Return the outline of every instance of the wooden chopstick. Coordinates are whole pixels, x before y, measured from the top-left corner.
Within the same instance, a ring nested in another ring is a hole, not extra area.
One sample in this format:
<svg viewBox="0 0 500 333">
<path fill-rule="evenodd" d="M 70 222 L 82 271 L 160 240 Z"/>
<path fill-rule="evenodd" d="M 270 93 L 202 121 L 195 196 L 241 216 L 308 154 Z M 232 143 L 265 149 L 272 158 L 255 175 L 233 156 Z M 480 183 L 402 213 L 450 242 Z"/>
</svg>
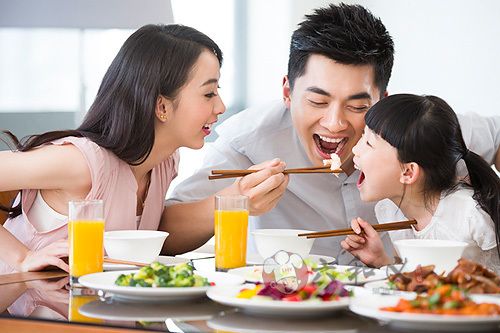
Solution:
<svg viewBox="0 0 500 333">
<path fill-rule="evenodd" d="M 351 227 L 346 229 L 330 230 L 318 232 L 306 233 L 298 234 L 298 236 L 305 236 L 308 238 L 316 238 L 329 237 L 351 235 L 357 235 Z M 373 225 L 372 226 L 377 232 L 381 232 L 397 230 L 408 229 L 413 225 L 418 224 L 414 219 L 409 221 L 404 221 L 388 223 Z"/>
<path fill-rule="evenodd" d="M 0 285 L 4 285 L 7 284 L 24 282 L 36 280 L 43 280 L 47 279 L 60 278 L 68 276 L 68 273 L 62 270 L 55 271 L 49 271 L 27 272 L 20 272 L 0 275 Z"/>
<path fill-rule="evenodd" d="M 212 175 L 208 176 L 210 180 L 217 179 L 232 178 L 241 177 L 253 173 L 260 171 L 261 170 L 250 170 L 212 170 Z M 286 169 L 282 172 L 285 174 L 299 174 L 322 173 L 343 173 L 342 169 L 331 170 L 329 166 L 325 166 L 321 167 L 300 168 L 290 169 Z"/>
<path fill-rule="evenodd" d="M 141 267 L 149 266 L 149 264 L 142 263 L 138 262 L 122 260 L 109 258 L 104 258 L 104 262 L 108 263 L 117 264 L 131 265 Z"/>
<path fill-rule="evenodd" d="M 213 170 L 210 172 L 214 175 L 218 174 L 222 175 L 233 174 L 242 174 L 240 173 L 246 174 L 258 171 L 260 170 L 237 169 L 235 170 Z M 315 170 L 329 170 L 331 166 L 318 166 L 314 167 L 297 168 L 291 169 L 285 169 L 285 173 L 286 171 L 290 172 L 308 170 L 308 171 Z"/>
</svg>

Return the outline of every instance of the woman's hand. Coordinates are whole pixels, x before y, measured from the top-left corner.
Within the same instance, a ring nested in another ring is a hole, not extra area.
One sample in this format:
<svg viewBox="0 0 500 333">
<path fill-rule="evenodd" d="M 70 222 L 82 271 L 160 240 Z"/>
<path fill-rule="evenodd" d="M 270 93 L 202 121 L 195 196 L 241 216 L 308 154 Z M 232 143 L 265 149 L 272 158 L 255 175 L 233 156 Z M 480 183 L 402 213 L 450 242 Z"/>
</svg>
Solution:
<svg viewBox="0 0 500 333">
<path fill-rule="evenodd" d="M 63 278 L 56 281 L 46 280 L 37 280 L 25 282 L 27 289 L 34 289 L 37 294 L 39 299 L 43 300 L 48 303 L 56 303 L 69 304 L 69 290 L 66 288 L 69 282 L 69 276 Z"/>
<path fill-rule="evenodd" d="M 342 248 L 346 250 L 366 264 L 375 267 L 380 267 L 391 263 L 390 259 L 387 255 L 380 237 L 373 227 L 368 223 L 359 217 L 351 221 L 351 227 L 358 235 L 348 235 L 341 243 Z"/>
<path fill-rule="evenodd" d="M 68 239 L 63 240 L 59 240 L 41 249 L 34 251 L 29 250 L 26 255 L 22 261 L 19 265 L 19 270 L 24 272 L 31 271 L 38 271 L 49 266 L 55 266 L 69 273 L 69 268 L 68 264 L 64 262 L 61 258 L 68 257 L 69 253 Z"/>
<path fill-rule="evenodd" d="M 248 196 L 249 200 L 249 214 L 256 216 L 261 215 L 269 211 L 275 207 L 285 191 L 289 180 L 289 175 L 282 174 L 286 164 L 278 159 L 274 159 L 250 167 L 251 170 L 261 170 L 238 179 L 229 187 L 219 192 L 220 195 L 237 194 Z"/>
</svg>

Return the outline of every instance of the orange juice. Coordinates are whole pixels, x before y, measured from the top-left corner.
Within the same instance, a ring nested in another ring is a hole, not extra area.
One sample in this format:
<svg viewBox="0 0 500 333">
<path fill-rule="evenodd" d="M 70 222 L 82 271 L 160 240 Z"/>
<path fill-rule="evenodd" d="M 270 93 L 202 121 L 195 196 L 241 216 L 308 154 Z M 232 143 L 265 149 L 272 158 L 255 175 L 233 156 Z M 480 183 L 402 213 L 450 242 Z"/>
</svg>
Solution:
<svg viewBox="0 0 500 333">
<path fill-rule="evenodd" d="M 69 322 L 74 322 L 97 323 L 101 323 L 105 322 L 101 319 L 91 318 L 80 314 L 79 309 L 84 305 L 93 301 L 98 301 L 99 297 L 96 295 L 90 296 L 92 295 L 81 295 L 75 296 L 71 295 L 70 300 L 68 318 Z"/>
<path fill-rule="evenodd" d="M 233 268 L 242 267 L 246 265 L 247 231 L 248 225 L 248 211 L 246 210 L 233 211 L 225 210 L 215 210 L 214 216 L 215 226 L 215 254 L 216 268 L 225 270 Z"/>
<path fill-rule="evenodd" d="M 75 220 L 68 223 L 68 232 L 70 244 L 70 253 L 69 257 L 70 275 L 73 277 L 79 277 L 86 274 L 98 272 L 102 272 L 103 268 L 103 246 L 104 224 L 104 220 Z"/>
</svg>

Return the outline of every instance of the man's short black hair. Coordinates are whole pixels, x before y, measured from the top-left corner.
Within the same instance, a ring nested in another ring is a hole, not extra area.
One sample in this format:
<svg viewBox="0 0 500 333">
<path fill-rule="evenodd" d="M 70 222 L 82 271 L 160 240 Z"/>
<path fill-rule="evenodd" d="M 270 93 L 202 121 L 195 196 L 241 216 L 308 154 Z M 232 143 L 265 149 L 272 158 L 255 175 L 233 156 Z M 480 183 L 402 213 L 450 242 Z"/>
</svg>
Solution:
<svg viewBox="0 0 500 333">
<path fill-rule="evenodd" d="M 375 82 L 382 95 L 386 90 L 391 74 L 394 57 L 394 44 L 392 38 L 379 18 L 374 17 L 372 13 L 360 5 L 349 5 L 343 3 L 336 5 L 331 3 L 328 7 L 316 9 L 312 14 L 306 16 L 306 20 L 299 24 L 299 28 L 293 32 L 291 41 L 288 68 L 288 78 L 292 89 L 296 78 L 304 74 L 307 61 L 311 54 L 320 54 L 345 65 L 372 65 L 375 73 Z"/>
</svg>

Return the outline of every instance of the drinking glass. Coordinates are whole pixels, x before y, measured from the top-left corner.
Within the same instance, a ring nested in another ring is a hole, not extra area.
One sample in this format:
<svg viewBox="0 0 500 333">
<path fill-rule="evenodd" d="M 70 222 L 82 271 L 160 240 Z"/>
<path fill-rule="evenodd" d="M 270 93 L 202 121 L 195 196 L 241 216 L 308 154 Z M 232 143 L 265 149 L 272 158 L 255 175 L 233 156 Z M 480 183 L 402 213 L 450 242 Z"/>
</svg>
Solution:
<svg viewBox="0 0 500 333">
<path fill-rule="evenodd" d="M 215 202 L 214 223 L 215 237 L 215 263 L 217 271 L 226 271 L 229 269 L 246 266 L 247 231 L 248 227 L 248 197 L 240 195 L 215 195 Z"/>
<path fill-rule="evenodd" d="M 68 231 L 69 241 L 70 246 L 69 253 L 70 283 L 72 286 L 76 284 L 79 277 L 89 273 L 102 272 L 103 268 L 103 252 L 104 218 L 104 205 L 102 200 L 82 200 L 80 201 L 69 201 Z"/>
</svg>

